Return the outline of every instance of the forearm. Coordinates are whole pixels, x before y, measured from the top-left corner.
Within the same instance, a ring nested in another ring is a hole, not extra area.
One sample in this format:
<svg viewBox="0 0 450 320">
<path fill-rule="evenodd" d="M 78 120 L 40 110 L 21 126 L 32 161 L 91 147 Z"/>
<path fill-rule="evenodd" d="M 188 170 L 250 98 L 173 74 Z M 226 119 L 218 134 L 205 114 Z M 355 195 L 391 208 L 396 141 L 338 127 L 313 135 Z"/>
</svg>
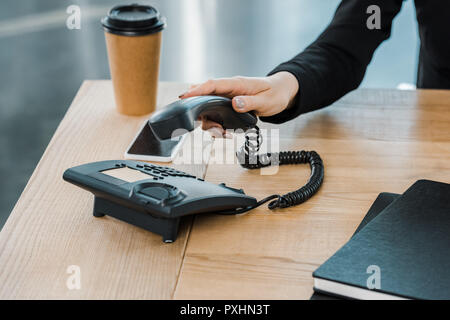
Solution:
<svg viewBox="0 0 450 320">
<path fill-rule="evenodd" d="M 350 91 L 358 87 L 364 76 L 367 66 L 370 62 L 374 52 L 381 42 L 390 36 L 392 20 L 401 8 L 401 0 L 382 1 L 352 0 L 344 0 L 339 6 L 331 23 L 315 42 L 291 60 L 280 65 L 268 74 L 271 75 L 285 71 L 291 73 L 298 80 L 299 90 L 291 106 L 279 114 L 271 117 L 262 117 L 262 121 L 281 123 L 289 120 L 303 113 L 309 112 L 329 105 Z M 367 28 L 366 23 L 367 15 L 366 11 L 368 6 L 377 3 L 381 9 L 381 30 L 371 30 Z"/>
</svg>

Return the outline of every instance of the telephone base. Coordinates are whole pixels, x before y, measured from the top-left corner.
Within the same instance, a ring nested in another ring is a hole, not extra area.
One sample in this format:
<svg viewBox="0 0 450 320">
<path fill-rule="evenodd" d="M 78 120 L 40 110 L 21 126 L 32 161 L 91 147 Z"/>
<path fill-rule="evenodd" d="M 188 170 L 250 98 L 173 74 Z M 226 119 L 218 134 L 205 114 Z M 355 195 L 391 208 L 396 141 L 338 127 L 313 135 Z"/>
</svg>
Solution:
<svg viewBox="0 0 450 320">
<path fill-rule="evenodd" d="M 129 208 L 99 197 L 95 197 L 94 204 L 93 215 L 96 217 L 102 217 L 107 215 L 131 224 L 162 236 L 164 243 L 171 243 L 176 240 L 179 226 L 180 218 L 168 219 L 154 217 L 147 213 Z"/>
</svg>

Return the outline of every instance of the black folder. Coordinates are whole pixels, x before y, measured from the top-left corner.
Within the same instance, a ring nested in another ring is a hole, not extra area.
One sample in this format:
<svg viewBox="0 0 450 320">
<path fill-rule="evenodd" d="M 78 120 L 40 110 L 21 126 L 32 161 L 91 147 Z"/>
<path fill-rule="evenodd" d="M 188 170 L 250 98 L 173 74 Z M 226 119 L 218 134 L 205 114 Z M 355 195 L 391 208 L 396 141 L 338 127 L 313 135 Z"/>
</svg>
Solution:
<svg viewBox="0 0 450 320">
<path fill-rule="evenodd" d="M 400 196 L 399 194 L 389 193 L 380 193 L 372 205 L 360 224 L 357 228 L 352 237 L 356 234 L 368 223 L 380 213 L 389 205 Z M 333 296 L 315 292 L 311 297 L 310 300 L 340 300 L 342 299 L 335 296 Z"/>
<path fill-rule="evenodd" d="M 355 299 L 396 299 L 400 298 L 413 299 L 450 299 L 450 184 L 421 180 L 411 187 L 401 196 L 388 206 L 357 233 L 344 246 L 313 273 L 315 284 L 315 291 Z M 380 269 L 381 288 L 367 288 L 368 266 L 375 266 Z"/>
</svg>

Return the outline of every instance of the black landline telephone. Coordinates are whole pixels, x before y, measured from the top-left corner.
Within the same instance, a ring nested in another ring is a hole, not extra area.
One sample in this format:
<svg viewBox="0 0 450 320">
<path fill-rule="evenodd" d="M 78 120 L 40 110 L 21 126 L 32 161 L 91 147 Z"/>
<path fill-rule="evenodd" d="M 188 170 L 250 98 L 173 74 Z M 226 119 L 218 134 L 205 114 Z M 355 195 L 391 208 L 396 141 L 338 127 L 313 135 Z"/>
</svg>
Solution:
<svg viewBox="0 0 450 320">
<path fill-rule="evenodd" d="M 192 131 L 199 116 L 204 116 L 220 124 L 226 129 L 241 129 L 246 131 L 245 144 L 237 154 L 240 163 L 244 168 L 255 169 L 275 165 L 310 163 L 311 175 L 306 185 L 295 191 L 282 195 L 273 195 L 259 201 L 245 194 L 243 190 L 228 187 L 224 184 L 216 185 L 174 169 L 143 162 L 119 160 L 97 162 L 79 166 L 66 170 L 63 176 L 65 180 L 89 191 L 95 195 L 94 206 L 94 216 L 99 217 L 108 215 L 162 235 L 164 242 L 172 242 L 176 240 L 180 219 L 184 216 L 205 213 L 214 213 L 232 215 L 241 214 L 270 201 L 269 209 L 284 208 L 299 204 L 307 200 L 317 192 L 323 182 L 324 168 L 321 158 L 315 151 L 291 151 L 276 153 L 258 154 L 261 140 L 256 116 L 252 113 L 238 113 L 233 110 L 230 99 L 216 96 L 202 96 L 177 101 L 152 115 L 148 123 L 155 136 L 162 140 L 172 138 L 173 131 L 180 128 Z"/>
</svg>

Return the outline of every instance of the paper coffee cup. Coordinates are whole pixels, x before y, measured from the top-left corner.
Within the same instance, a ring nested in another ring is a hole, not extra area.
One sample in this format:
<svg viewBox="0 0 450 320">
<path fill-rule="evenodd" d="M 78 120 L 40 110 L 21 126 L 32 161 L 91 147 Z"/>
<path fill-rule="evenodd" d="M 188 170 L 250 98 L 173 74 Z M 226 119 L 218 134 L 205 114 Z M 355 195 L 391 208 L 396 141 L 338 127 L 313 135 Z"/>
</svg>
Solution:
<svg viewBox="0 0 450 320">
<path fill-rule="evenodd" d="M 101 20 L 104 28 L 111 75 L 112 79 L 117 110 L 122 114 L 139 116 L 153 112 L 156 107 L 159 71 L 162 31 L 166 27 L 165 18 L 160 16 L 159 12 L 154 7 L 134 4 L 118 6 L 111 9 L 108 15 Z"/>
</svg>

